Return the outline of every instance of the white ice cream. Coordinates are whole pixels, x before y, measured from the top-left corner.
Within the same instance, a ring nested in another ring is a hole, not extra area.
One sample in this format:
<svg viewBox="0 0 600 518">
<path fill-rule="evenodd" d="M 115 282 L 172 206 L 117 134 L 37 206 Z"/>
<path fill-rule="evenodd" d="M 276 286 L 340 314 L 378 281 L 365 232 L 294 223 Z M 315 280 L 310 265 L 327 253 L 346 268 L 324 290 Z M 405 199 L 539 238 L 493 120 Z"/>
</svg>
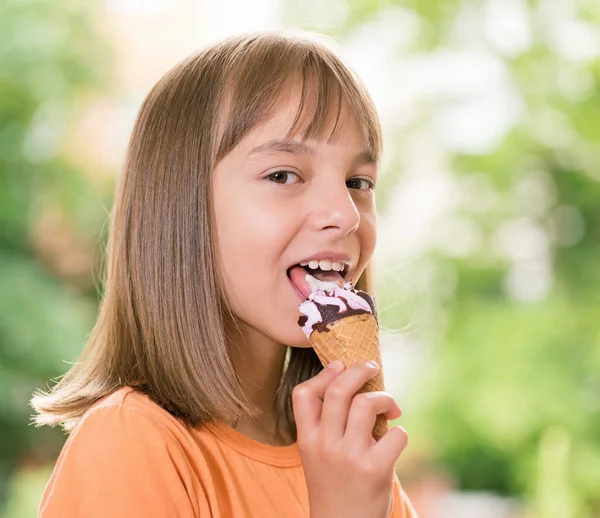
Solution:
<svg viewBox="0 0 600 518">
<path fill-rule="evenodd" d="M 307 318 L 306 323 L 301 327 L 308 338 L 313 330 L 313 326 L 318 323 L 322 322 L 321 312 L 319 311 L 318 306 L 332 305 L 340 307 L 338 313 L 342 313 L 347 310 L 346 301 L 349 307 L 356 310 L 362 310 L 366 312 L 372 313 L 372 309 L 366 300 L 359 296 L 354 290 L 351 281 L 347 282 L 342 289 L 336 283 L 322 282 L 312 278 L 320 285 L 330 286 L 324 289 L 319 287 L 315 290 L 313 290 L 306 300 L 300 304 L 299 309 Z M 313 276 L 307 276 L 307 279 Z"/>
<path fill-rule="evenodd" d="M 333 288 L 338 287 L 338 284 L 334 282 L 322 281 L 311 275 L 311 274 L 307 273 L 305 278 L 311 289 L 311 293 L 321 290 L 325 291 Z"/>
</svg>

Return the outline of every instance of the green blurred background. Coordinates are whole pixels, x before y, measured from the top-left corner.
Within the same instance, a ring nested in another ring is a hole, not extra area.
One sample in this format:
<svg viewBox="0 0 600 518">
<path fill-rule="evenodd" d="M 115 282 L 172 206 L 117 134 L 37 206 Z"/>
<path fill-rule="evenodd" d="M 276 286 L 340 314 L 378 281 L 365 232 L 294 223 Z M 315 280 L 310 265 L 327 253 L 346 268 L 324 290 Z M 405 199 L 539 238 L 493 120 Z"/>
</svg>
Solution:
<svg viewBox="0 0 600 518">
<path fill-rule="evenodd" d="M 78 2 L 71 0 L 4 0 L 0 5 L 0 518 L 32 518 L 65 436 L 60 431 L 31 427 L 28 401 L 33 391 L 64 373 L 76 358 L 93 325 L 100 293 L 97 284 L 113 193 L 133 119 L 144 95 L 169 66 L 206 43 L 236 32 L 267 28 L 306 28 L 332 36 L 369 88 L 381 113 L 387 140 L 378 195 L 380 238 L 376 259 L 386 381 L 406 413 L 400 422 L 408 429 L 412 442 L 398 464 L 399 475 L 423 518 L 587 518 L 600 517 L 600 94 L 600 2 L 596 0 L 307 0 L 224 1 L 215 6 L 207 1 L 117 0 Z"/>
</svg>

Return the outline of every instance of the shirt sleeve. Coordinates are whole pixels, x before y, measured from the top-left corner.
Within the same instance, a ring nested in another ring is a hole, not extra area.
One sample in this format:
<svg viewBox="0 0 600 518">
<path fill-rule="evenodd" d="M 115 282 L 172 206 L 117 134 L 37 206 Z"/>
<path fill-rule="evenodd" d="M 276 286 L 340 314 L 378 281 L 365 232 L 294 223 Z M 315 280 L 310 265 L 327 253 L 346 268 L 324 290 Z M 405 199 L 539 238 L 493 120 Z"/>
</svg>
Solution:
<svg viewBox="0 0 600 518">
<path fill-rule="evenodd" d="M 82 420 L 66 442 L 42 497 L 38 518 L 106 518 L 166 518 L 211 518 L 205 511 L 208 507 L 192 481 L 190 464 L 181 445 L 166 425 L 137 408 L 114 405 L 95 409 Z M 203 511 L 201 517 L 199 511 L 200 507 Z"/>
<path fill-rule="evenodd" d="M 394 476 L 394 504 L 392 513 L 390 518 L 418 518 L 418 516 L 408 497 L 404 491 L 396 474 Z"/>
</svg>

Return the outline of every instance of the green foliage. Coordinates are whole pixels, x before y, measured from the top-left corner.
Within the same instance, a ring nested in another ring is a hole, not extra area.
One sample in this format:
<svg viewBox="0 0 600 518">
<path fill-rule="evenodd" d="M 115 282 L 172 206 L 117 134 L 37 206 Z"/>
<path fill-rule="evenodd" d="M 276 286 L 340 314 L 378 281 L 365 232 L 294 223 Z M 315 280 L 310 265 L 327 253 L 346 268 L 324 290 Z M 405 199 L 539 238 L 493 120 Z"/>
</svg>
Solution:
<svg viewBox="0 0 600 518">
<path fill-rule="evenodd" d="M 25 518 L 37 516 L 40 498 L 52 472 L 52 464 L 35 469 L 25 469 L 20 471 L 10 480 L 8 492 L 9 497 L 2 515 L 1 513 L 2 518 Z"/>
<path fill-rule="evenodd" d="M 93 5 L 88 2 L 37 0 L 6 0 L 0 4 L 0 431 L 0 508 L 3 499 L 6 481 L 17 465 L 40 460 L 53 461 L 64 439 L 58 430 L 38 430 L 28 425 L 32 410 L 27 403 L 35 388 L 46 388 L 49 380 L 66 372 L 65 362 L 76 358 L 93 324 L 96 308 L 96 293 L 86 293 L 58 275 L 42 257 L 34 230 L 50 209 L 64 216 L 70 223 L 70 232 L 77 236 L 87 236 L 92 243 L 98 236 L 106 215 L 96 189 L 82 173 L 81 166 L 72 163 L 61 153 L 63 136 L 68 126 L 77 95 L 107 83 L 110 52 L 93 24 Z"/>
</svg>

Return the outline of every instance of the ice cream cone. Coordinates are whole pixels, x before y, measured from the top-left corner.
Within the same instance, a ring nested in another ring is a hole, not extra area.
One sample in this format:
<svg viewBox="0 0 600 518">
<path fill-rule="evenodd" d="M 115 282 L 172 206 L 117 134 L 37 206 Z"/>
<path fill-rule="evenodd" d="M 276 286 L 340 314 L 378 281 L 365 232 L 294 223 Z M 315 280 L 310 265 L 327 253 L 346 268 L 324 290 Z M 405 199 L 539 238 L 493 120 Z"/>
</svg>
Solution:
<svg viewBox="0 0 600 518">
<path fill-rule="evenodd" d="M 326 324 L 327 331 L 314 330 L 310 335 L 309 340 L 324 367 L 335 360 L 341 360 L 347 368 L 357 363 L 371 359 L 379 364 L 380 369 L 376 377 L 369 380 L 361 389 L 359 393 L 385 390 L 383 377 L 381 353 L 379 343 L 379 329 L 377 320 L 371 312 L 355 315 L 351 315 Z M 379 414 L 373 430 L 373 436 L 377 441 L 388 431 L 388 422 L 384 414 Z"/>
</svg>

